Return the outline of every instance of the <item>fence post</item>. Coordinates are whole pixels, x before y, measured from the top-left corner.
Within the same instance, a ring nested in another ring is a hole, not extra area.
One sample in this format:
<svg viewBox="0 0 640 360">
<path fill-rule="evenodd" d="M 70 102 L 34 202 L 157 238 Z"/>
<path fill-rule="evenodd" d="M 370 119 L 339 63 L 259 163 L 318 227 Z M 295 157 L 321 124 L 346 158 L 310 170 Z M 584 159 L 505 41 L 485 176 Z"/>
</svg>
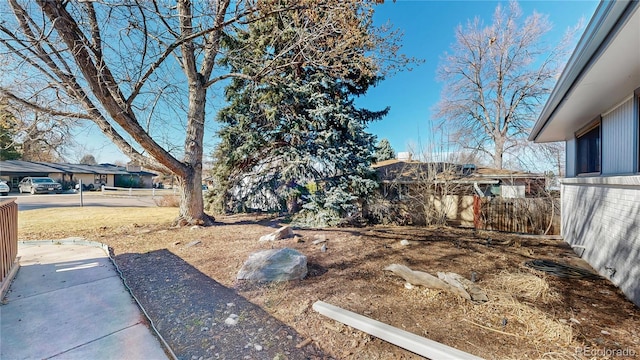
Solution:
<svg viewBox="0 0 640 360">
<path fill-rule="evenodd" d="M 129 196 L 132 196 L 132 189 L 130 186 L 129 191 Z"/>
<path fill-rule="evenodd" d="M 481 206 L 481 199 L 478 195 L 474 195 L 473 207 L 474 219 L 474 228 L 479 230 L 482 226 L 481 220 L 480 215 L 481 217 L 481 210 L 480 212 Z"/>
</svg>

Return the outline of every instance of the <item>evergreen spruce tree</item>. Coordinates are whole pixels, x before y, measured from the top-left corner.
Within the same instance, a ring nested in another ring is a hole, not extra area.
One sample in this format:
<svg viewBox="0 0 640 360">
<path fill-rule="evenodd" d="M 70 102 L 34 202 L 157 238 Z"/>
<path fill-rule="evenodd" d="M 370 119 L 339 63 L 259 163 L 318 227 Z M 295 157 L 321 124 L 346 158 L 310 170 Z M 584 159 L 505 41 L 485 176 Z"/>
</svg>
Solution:
<svg viewBox="0 0 640 360">
<path fill-rule="evenodd" d="M 379 162 L 387 160 L 395 159 L 396 155 L 395 152 L 390 143 L 387 139 L 383 139 L 378 143 L 374 157 L 376 162 Z"/>
<path fill-rule="evenodd" d="M 384 116 L 389 110 L 373 111 L 357 108 L 354 103 L 354 98 L 365 93 L 369 87 L 377 83 L 376 69 L 352 67 L 349 72 L 337 74 L 330 72 L 330 63 L 327 67 L 306 65 L 302 59 L 292 66 L 283 67 L 279 74 L 262 78 L 258 83 L 236 77 L 226 89 L 227 107 L 220 111 L 217 119 L 221 126 L 218 134 L 221 140 L 214 154 L 216 160 L 213 172 L 216 179 L 216 187 L 211 200 L 216 210 L 236 212 L 256 208 L 266 210 L 298 212 L 295 219 L 300 223 L 312 226 L 335 226 L 361 214 L 363 199 L 376 188 L 377 184 L 370 166 L 375 150 L 375 137 L 365 131 L 367 124 Z M 268 18 L 252 23 L 239 38 L 226 40 L 229 51 L 248 51 L 259 58 L 286 63 L 291 60 L 270 59 L 270 54 L 280 53 L 279 44 L 290 42 L 273 36 L 295 36 L 295 21 L 281 16 Z M 257 77 L 251 61 L 240 63 L 225 63 L 237 71 Z M 366 50 L 367 22 L 362 22 L 363 47 L 358 50 L 364 58 Z M 291 49 L 291 57 L 301 56 L 295 49 Z M 367 62 L 361 62 L 359 66 L 367 66 Z"/>
<path fill-rule="evenodd" d="M 4 100 L 0 100 L 0 161 L 20 159 L 21 158 L 21 154 L 16 147 L 15 137 L 18 129 L 17 122 L 13 114 L 8 110 Z"/>
</svg>

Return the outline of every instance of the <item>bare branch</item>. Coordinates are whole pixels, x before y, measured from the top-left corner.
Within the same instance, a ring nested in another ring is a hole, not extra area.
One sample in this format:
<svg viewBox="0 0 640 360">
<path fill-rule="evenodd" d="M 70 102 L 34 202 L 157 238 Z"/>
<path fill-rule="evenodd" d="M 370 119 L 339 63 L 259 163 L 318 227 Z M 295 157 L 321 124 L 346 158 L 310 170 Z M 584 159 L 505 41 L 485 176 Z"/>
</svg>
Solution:
<svg viewBox="0 0 640 360">
<path fill-rule="evenodd" d="M 254 77 L 241 73 L 227 73 L 211 79 L 203 86 L 208 87 L 212 85 L 217 82 L 227 79 L 232 78 L 240 78 L 248 80 L 252 80 L 255 78 Z"/>
<path fill-rule="evenodd" d="M 222 35 L 222 31 L 216 31 L 208 34 L 205 40 L 205 49 L 204 58 L 201 64 L 200 71 L 205 81 L 210 78 L 215 62 L 216 57 L 218 53 L 220 44 L 220 39 Z M 213 29 L 222 29 L 230 2 L 230 0 L 224 0 L 219 2 L 216 11 Z"/>
<path fill-rule="evenodd" d="M 49 17 L 57 31 L 70 50 L 84 77 L 92 91 L 113 119 L 122 127 L 145 149 L 156 159 L 164 159 L 164 165 L 176 173 L 182 175 L 187 171 L 184 165 L 156 143 L 142 128 L 133 115 L 128 111 L 124 98 L 117 87 L 117 83 L 106 66 L 103 59 L 99 59 L 98 63 L 102 64 L 100 69 L 96 68 L 86 46 L 87 42 L 77 24 L 68 12 L 57 3 L 44 0 L 38 0 L 38 4 L 42 7 L 43 12 Z M 104 131 L 110 131 L 111 127 L 100 127 Z M 136 155 L 129 144 L 129 153 Z"/>
<path fill-rule="evenodd" d="M 59 116 L 68 118 L 88 120 L 93 119 L 87 114 L 58 111 L 54 109 L 41 106 L 33 102 L 31 102 L 17 96 L 8 90 L 0 87 L 0 95 L 16 102 L 29 108 L 33 110 L 53 116 Z"/>
<path fill-rule="evenodd" d="M 92 2 L 85 2 L 85 7 L 89 15 L 89 21 L 91 29 L 92 43 L 91 47 L 96 55 L 96 58 L 102 58 L 102 41 L 101 39 L 100 30 L 96 16 L 95 9 Z"/>
</svg>

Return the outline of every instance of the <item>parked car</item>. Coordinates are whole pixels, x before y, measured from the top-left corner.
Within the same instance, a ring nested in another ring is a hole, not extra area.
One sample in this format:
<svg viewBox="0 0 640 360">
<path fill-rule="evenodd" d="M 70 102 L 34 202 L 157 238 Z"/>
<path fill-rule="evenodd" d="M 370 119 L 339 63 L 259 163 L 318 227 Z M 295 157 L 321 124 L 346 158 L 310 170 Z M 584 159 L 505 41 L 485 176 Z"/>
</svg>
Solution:
<svg viewBox="0 0 640 360">
<path fill-rule="evenodd" d="M 59 183 L 48 177 L 27 177 L 22 179 L 18 186 L 19 193 L 30 192 L 31 194 L 42 193 L 56 193 L 58 194 L 62 192 L 62 185 Z"/>
<path fill-rule="evenodd" d="M 7 196 L 10 191 L 10 187 L 4 182 L 0 181 L 0 195 L 5 196 Z"/>
</svg>

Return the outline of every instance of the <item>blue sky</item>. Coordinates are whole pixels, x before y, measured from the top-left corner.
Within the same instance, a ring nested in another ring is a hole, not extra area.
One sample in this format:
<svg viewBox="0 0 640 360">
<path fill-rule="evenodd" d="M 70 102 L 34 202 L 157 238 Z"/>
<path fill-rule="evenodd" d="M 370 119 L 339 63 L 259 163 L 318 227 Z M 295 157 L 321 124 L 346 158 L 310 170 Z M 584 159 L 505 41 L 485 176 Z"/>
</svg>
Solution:
<svg viewBox="0 0 640 360">
<path fill-rule="evenodd" d="M 360 106 L 375 109 L 388 105 L 392 108 L 386 118 L 369 126 L 369 131 L 377 135 L 379 139 L 387 138 L 396 152 L 413 150 L 417 147 L 427 147 L 432 138 L 430 131 L 432 120 L 432 109 L 440 98 L 441 84 L 436 79 L 436 70 L 442 55 L 447 51 L 455 40 L 454 31 L 459 24 L 465 25 L 467 21 L 477 16 L 481 18 L 487 25 L 491 23 L 494 10 L 499 3 L 507 5 L 504 1 L 400 1 L 387 1 L 376 9 L 374 20 L 378 23 L 389 21 L 404 32 L 404 51 L 407 55 L 422 58 L 425 62 L 411 71 L 398 74 L 384 81 L 357 102 Z M 553 27 L 545 40 L 552 42 L 560 39 L 568 29 L 576 26 L 582 17 L 585 27 L 600 2 L 596 1 L 521 1 L 520 5 L 523 11 L 523 18 L 535 12 L 547 14 Z M 581 35 L 582 29 L 577 36 Z"/>
<path fill-rule="evenodd" d="M 506 5 L 506 1 L 455 1 L 399 0 L 395 2 L 388 0 L 384 4 L 377 6 L 374 19 L 377 24 L 383 24 L 388 21 L 403 32 L 403 53 L 426 61 L 411 71 L 400 72 L 386 79 L 357 101 L 358 105 L 374 110 L 378 110 L 390 105 L 390 113 L 382 120 L 370 125 L 368 129 L 380 139 L 387 138 L 396 151 L 408 151 L 409 147 L 428 143 L 431 136 L 429 132 L 432 115 L 431 109 L 439 99 L 442 84 L 436 81 L 436 70 L 440 58 L 450 47 L 454 40 L 454 30 L 460 24 L 465 24 L 468 20 L 478 16 L 487 24 L 491 23 L 494 10 L 499 3 Z M 532 1 L 520 1 L 524 18 L 534 11 L 548 15 L 553 28 L 545 40 L 551 42 L 559 40 L 568 28 L 575 26 L 583 18 L 585 27 L 599 2 L 592 0 Z M 107 139 L 100 135 L 96 127 L 81 130 L 76 140 L 85 148 L 75 152 L 79 155 L 70 157 L 69 161 L 78 161 L 84 152 L 93 154 L 99 162 L 127 161 L 126 156 L 122 155 Z M 209 121 L 205 135 L 205 146 L 211 147 L 215 143 L 214 134 L 215 122 Z M 212 148 L 204 150 L 209 155 Z M 215 114 L 209 114 L 211 120 Z"/>
</svg>

